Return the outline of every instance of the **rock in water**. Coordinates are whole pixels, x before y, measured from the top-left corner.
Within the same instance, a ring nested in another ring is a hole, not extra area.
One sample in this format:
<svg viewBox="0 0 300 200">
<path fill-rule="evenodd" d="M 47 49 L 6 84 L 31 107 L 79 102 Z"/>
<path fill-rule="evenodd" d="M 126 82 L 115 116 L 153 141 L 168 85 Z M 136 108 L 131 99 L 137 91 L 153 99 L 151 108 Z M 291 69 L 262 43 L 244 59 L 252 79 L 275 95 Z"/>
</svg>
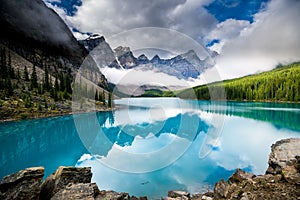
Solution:
<svg viewBox="0 0 300 200">
<path fill-rule="evenodd" d="M 62 166 L 57 169 L 55 173 L 50 175 L 45 181 L 42 185 L 41 194 L 41 199 L 49 199 L 53 196 L 60 190 L 62 190 L 66 188 L 69 184 L 86 183 L 90 183 L 91 181 L 92 175 L 91 168 L 89 167 L 82 168 L 70 167 L 62 167 Z"/>
<path fill-rule="evenodd" d="M 44 168 L 42 167 L 35 167 L 33 168 L 28 168 L 11 175 L 9 175 L 3 178 L 0 183 L 0 199 L 3 200 L 8 199 L 6 200 L 17 199 L 29 199 L 27 200 L 35 199 L 39 199 L 41 185 L 42 183 L 42 179 L 44 175 Z"/>
<path fill-rule="evenodd" d="M 271 149 L 271 153 L 268 162 L 269 166 L 266 173 L 269 174 L 280 174 L 283 172 L 297 173 L 298 163 L 298 161 L 296 156 L 300 156 L 300 139 L 295 138 L 291 138 L 289 139 L 284 139 L 279 141 L 272 145 Z"/>
</svg>

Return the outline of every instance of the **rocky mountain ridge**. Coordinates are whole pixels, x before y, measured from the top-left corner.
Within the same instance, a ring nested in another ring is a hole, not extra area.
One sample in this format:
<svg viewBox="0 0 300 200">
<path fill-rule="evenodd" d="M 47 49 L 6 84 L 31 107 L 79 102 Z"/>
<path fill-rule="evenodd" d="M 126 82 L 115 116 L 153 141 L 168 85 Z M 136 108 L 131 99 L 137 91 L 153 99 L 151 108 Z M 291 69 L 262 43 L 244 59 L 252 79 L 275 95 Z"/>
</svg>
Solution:
<svg viewBox="0 0 300 200">
<path fill-rule="evenodd" d="M 177 77 L 179 79 L 186 79 L 192 78 L 196 79 L 199 75 L 207 69 L 213 66 L 213 63 L 209 62 L 208 58 L 202 60 L 198 57 L 197 53 L 193 50 L 189 50 L 188 52 L 181 54 L 169 59 L 163 59 L 156 55 L 150 60 L 146 55 L 142 54 L 136 58 L 130 48 L 131 47 L 124 47 L 120 46 L 112 50 L 109 44 L 105 41 L 104 37 L 97 34 L 93 34 L 88 38 L 84 40 L 78 41 L 82 44 L 89 50 L 97 62 L 98 62 L 100 67 L 105 67 L 107 66 L 111 68 L 122 69 L 153 70 L 157 72 L 162 72 L 168 74 L 168 75 Z M 213 57 L 217 56 L 217 52 L 211 52 L 212 56 Z M 103 62 L 104 59 L 107 62 Z"/>
</svg>

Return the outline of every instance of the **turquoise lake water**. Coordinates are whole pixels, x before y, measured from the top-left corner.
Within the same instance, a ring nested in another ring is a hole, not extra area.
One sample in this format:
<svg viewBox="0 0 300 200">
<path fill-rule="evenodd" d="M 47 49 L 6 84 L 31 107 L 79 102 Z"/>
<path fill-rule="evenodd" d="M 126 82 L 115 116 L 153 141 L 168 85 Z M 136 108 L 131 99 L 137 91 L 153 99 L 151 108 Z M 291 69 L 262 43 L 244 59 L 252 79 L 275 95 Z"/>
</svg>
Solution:
<svg viewBox="0 0 300 200">
<path fill-rule="evenodd" d="M 141 196 L 147 195 L 151 198 L 158 198 L 167 195 L 167 190 L 186 190 L 193 193 L 206 191 L 222 178 L 226 179 L 238 168 L 257 174 L 263 174 L 267 168 L 268 157 L 272 143 L 283 138 L 300 137 L 300 104 L 232 102 L 224 102 L 214 103 L 207 101 L 182 100 L 175 98 L 131 98 L 116 100 L 115 104 L 121 109 L 111 112 L 103 112 L 63 116 L 41 119 L 2 123 L 0 125 L 0 177 L 28 167 L 37 166 L 44 166 L 46 176 L 55 171 L 58 166 L 91 166 L 93 173 L 92 181 L 96 182 L 101 190 L 111 190 L 128 192 L 132 195 Z"/>
</svg>

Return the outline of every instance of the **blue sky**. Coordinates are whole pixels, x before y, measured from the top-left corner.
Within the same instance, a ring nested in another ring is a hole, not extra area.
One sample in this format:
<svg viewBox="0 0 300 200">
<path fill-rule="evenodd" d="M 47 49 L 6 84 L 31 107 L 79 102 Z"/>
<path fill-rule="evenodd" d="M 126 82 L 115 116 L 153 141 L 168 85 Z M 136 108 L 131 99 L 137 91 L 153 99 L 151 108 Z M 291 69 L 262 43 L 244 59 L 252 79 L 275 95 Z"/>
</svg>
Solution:
<svg viewBox="0 0 300 200">
<path fill-rule="evenodd" d="M 67 15 L 72 16 L 77 12 L 77 8 L 75 7 L 80 6 L 82 5 L 82 1 L 80 0 L 63 0 L 59 1 L 51 0 L 47 1 L 47 0 L 45 1 L 48 2 L 53 5 L 56 6 L 57 6 L 64 9 Z"/>
<path fill-rule="evenodd" d="M 253 16 L 262 9 L 264 8 L 265 3 L 266 3 L 270 0 L 216 0 L 211 3 L 205 7 L 209 12 L 215 16 L 218 20 L 220 22 L 224 21 L 230 18 L 238 20 L 247 20 L 252 23 L 253 21 Z"/>
</svg>

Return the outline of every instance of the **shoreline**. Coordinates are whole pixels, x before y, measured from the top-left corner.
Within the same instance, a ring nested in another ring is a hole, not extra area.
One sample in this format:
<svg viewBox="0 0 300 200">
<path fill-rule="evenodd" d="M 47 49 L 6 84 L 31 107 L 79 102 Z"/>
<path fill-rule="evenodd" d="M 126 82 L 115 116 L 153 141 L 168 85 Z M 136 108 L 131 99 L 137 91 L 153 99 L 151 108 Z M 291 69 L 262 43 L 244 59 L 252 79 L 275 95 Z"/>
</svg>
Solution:
<svg viewBox="0 0 300 200">
<path fill-rule="evenodd" d="M 120 108 L 116 107 L 113 107 L 115 108 L 104 108 L 95 110 L 85 111 L 78 111 L 74 112 L 72 111 L 68 112 L 56 113 L 48 113 L 45 115 L 38 115 L 31 117 L 29 117 L 24 119 L 18 118 L 14 118 L 2 119 L 0 120 L 0 124 L 10 122 L 16 122 L 26 120 L 44 119 L 54 117 L 66 116 L 69 115 L 82 114 L 96 112 L 103 112 L 114 111 Z"/>
<path fill-rule="evenodd" d="M 25 120 L 40 119 L 52 117 L 55 117 L 68 115 L 81 114 L 93 112 L 103 112 L 112 111 L 120 109 L 120 107 L 114 107 L 112 108 L 100 108 L 95 110 L 85 111 L 84 110 L 75 112 L 67 110 L 63 110 L 55 112 L 46 112 L 31 116 L 27 116 L 26 118 L 13 117 L 5 119 L 0 119 L 0 123 L 13 122 Z M 263 101 L 258 101 L 238 100 L 213 100 L 215 101 L 200 99 L 184 99 L 179 97 L 175 97 L 173 98 L 178 98 L 184 100 L 204 101 L 219 102 L 233 102 L 252 103 L 264 103 L 289 104 L 295 104 L 300 105 L 300 102 L 282 101 L 267 101 L 269 100 Z M 146 98 L 158 98 L 156 97 L 143 97 Z M 157 97 L 160 98 L 170 98 L 168 97 Z M 135 98 L 140 98 L 138 97 L 132 97 Z"/>
</svg>

